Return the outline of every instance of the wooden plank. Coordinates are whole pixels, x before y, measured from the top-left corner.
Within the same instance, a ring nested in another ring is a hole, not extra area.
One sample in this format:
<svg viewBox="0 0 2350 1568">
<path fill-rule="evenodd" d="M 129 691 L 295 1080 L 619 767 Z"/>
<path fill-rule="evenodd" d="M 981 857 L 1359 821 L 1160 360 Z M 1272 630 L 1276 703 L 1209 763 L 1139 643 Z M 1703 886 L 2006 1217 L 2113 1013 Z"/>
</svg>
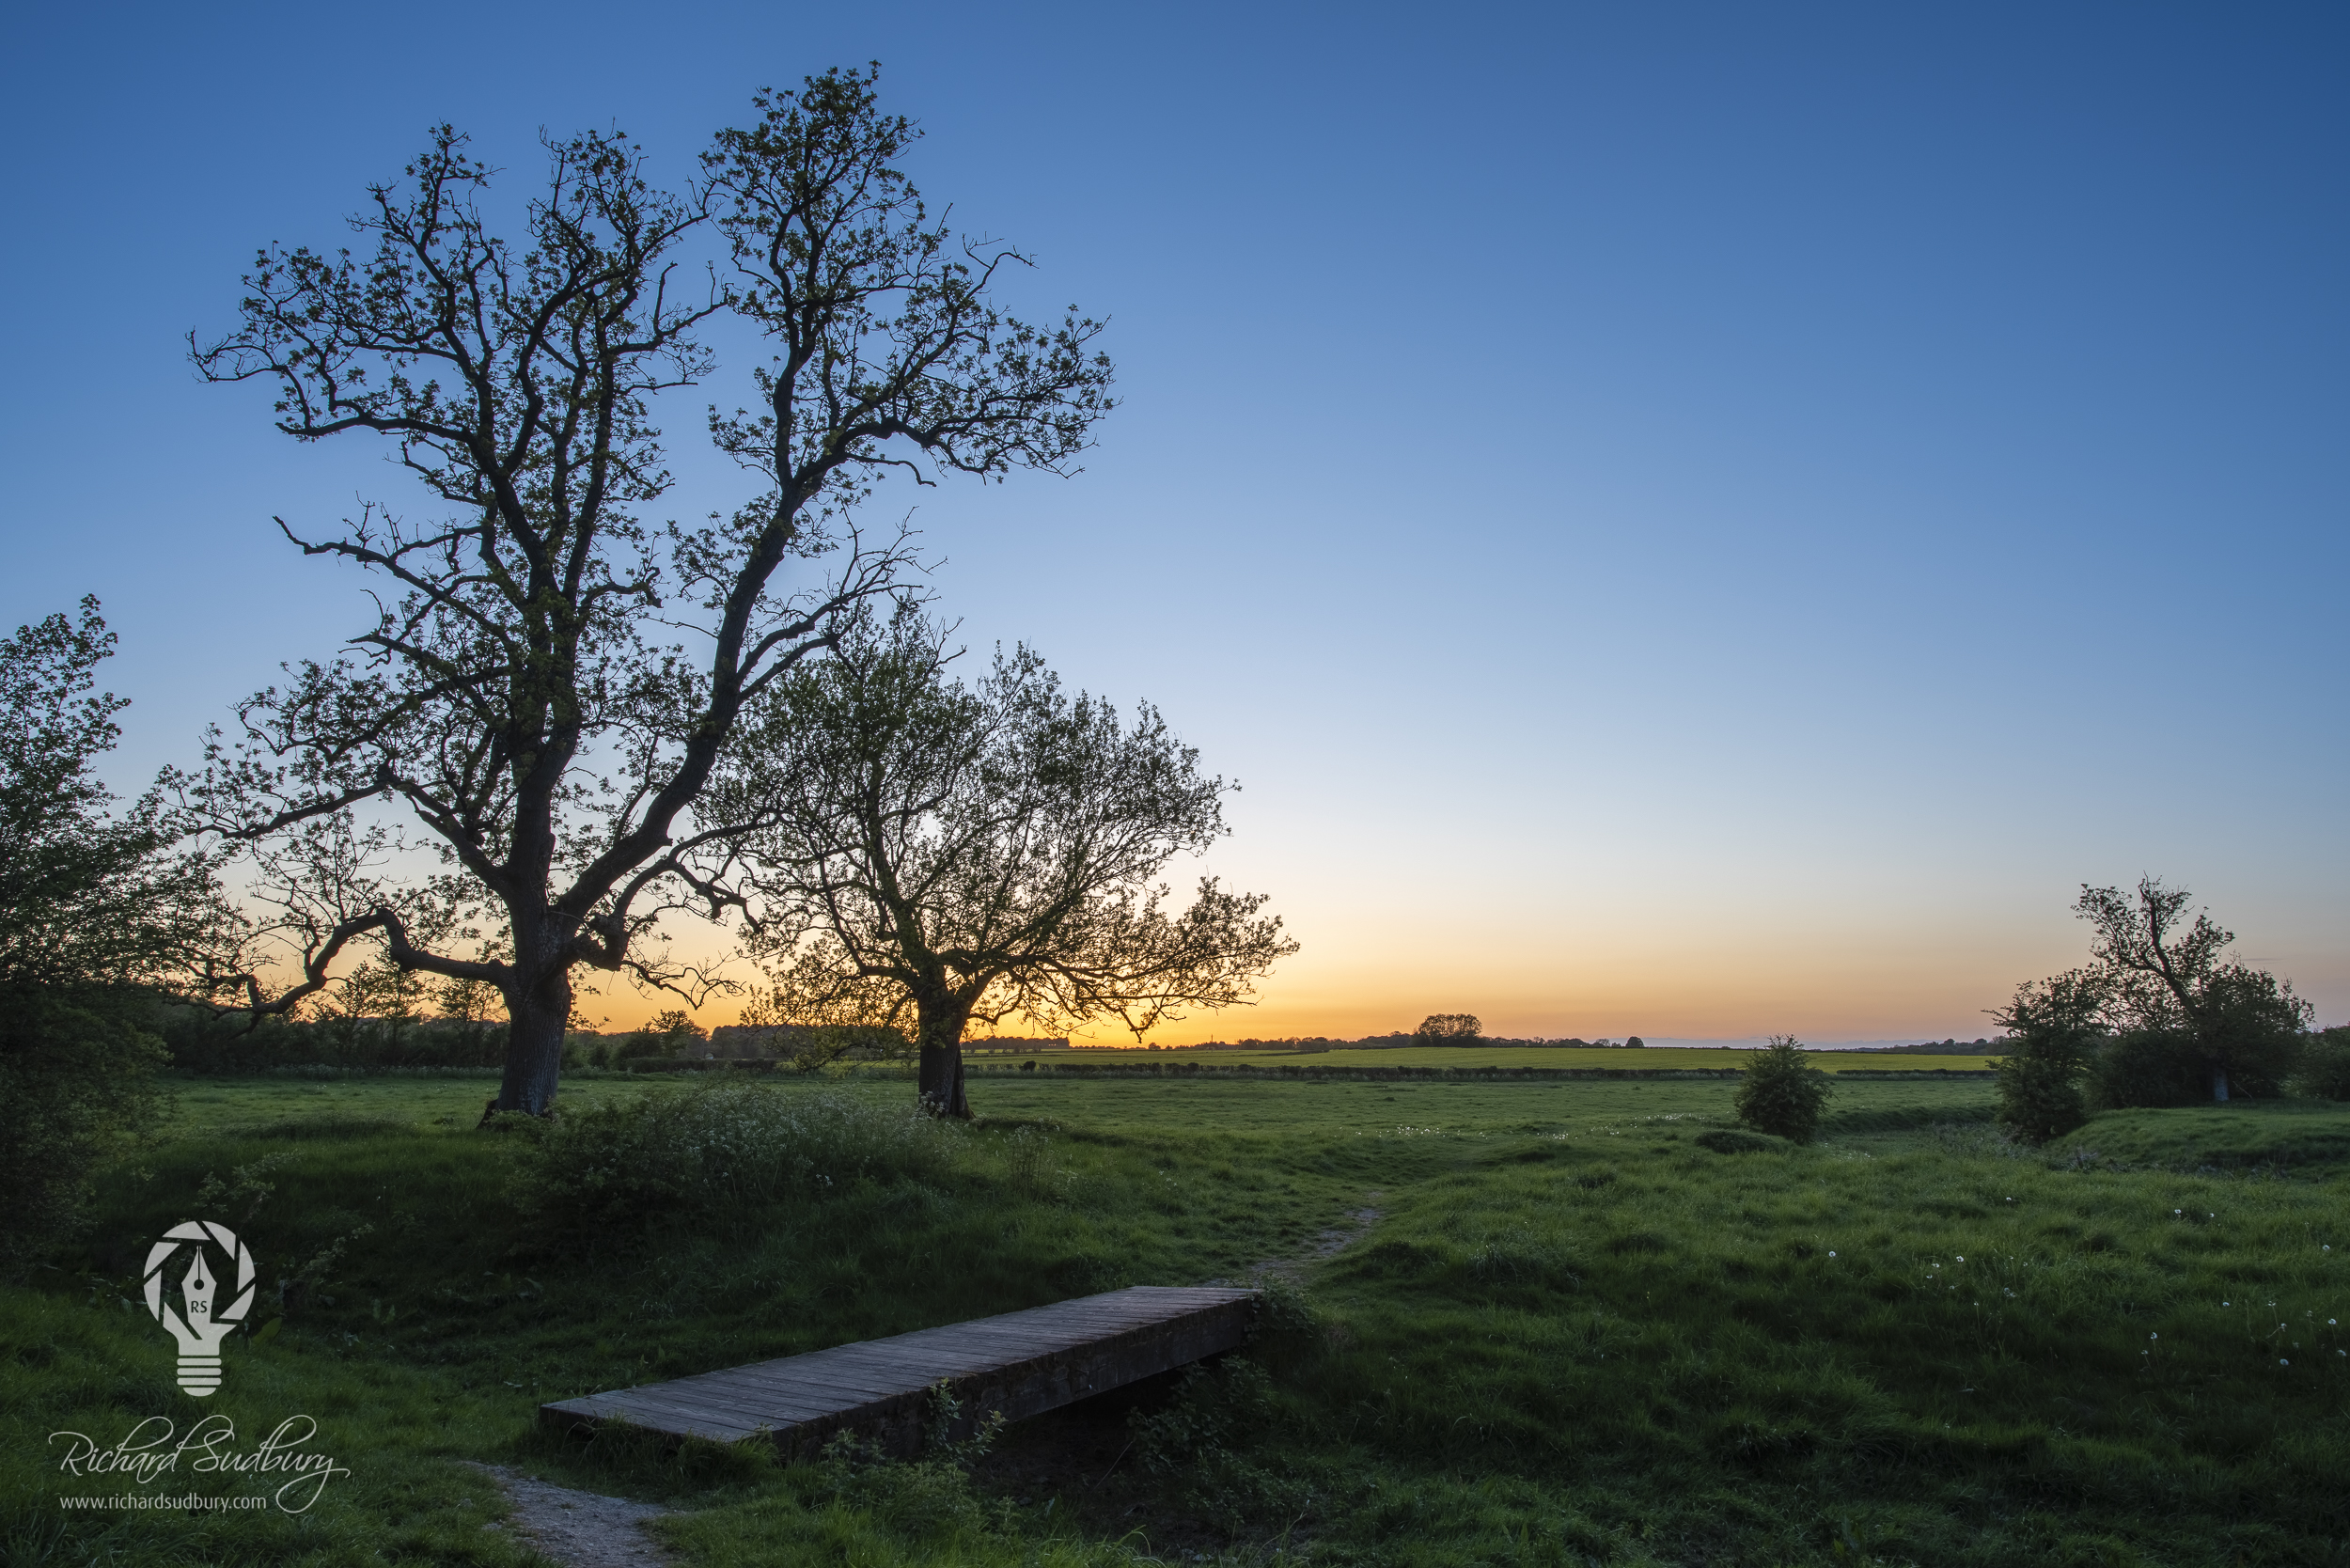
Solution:
<svg viewBox="0 0 2350 1568">
<path fill-rule="evenodd" d="M 963 1406 L 963 1426 L 971 1428 L 992 1412 L 1019 1419 L 1238 1346 L 1245 1339 L 1258 1293 L 1209 1287 L 1136 1287 L 1034 1309 L 541 1405 L 541 1421 L 564 1430 L 619 1421 L 666 1434 L 730 1442 L 766 1435 L 789 1451 L 807 1451 L 842 1430 L 858 1431 L 901 1452 L 920 1443 L 932 1388 L 943 1382 Z"/>
</svg>

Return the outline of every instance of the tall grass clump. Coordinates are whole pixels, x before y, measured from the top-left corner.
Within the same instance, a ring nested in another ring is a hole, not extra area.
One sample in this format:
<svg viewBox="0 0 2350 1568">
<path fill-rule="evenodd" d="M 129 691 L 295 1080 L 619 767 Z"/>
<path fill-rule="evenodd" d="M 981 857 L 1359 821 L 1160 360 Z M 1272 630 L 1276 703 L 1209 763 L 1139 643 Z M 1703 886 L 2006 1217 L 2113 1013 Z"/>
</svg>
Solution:
<svg viewBox="0 0 2350 1568">
<path fill-rule="evenodd" d="M 586 1107 L 527 1127 L 533 1141 L 525 1157 L 521 1182 L 525 1199 L 550 1221 L 609 1231 L 738 1219 L 790 1199 L 824 1195 L 862 1182 L 942 1181 L 955 1165 L 962 1131 L 922 1115 L 913 1106 L 885 1106 L 830 1092 L 785 1092 L 759 1085 L 720 1084 L 682 1090 L 662 1090 Z"/>
<path fill-rule="evenodd" d="M 1799 1043 L 1793 1036 L 1774 1036 L 1766 1048 L 1755 1054 L 1746 1070 L 1734 1102 L 1739 1120 L 1757 1130 L 1799 1142 L 1809 1142 L 1816 1130 L 1832 1087 L 1827 1074 L 1811 1066 Z"/>
</svg>

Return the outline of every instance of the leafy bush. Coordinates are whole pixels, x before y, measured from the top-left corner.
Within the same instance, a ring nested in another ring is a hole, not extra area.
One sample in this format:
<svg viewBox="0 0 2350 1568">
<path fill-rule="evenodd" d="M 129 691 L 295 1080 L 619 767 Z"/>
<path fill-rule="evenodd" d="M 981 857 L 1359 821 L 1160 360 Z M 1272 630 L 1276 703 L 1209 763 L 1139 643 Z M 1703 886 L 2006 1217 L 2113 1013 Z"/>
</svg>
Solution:
<svg viewBox="0 0 2350 1568">
<path fill-rule="evenodd" d="M 523 1128 L 533 1140 L 522 1178 L 525 1198 L 551 1219 L 601 1230 L 634 1231 L 659 1221 L 700 1221 L 739 1217 L 793 1195 L 836 1190 L 861 1180 L 937 1180 L 950 1169 L 959 1146 L 959 1131 L 920 1115 L 915 1107 L 880 1107 L 843 1095 L 778 1091 L 761 1085 L 722 1084 L 684 1090 L 663 1090 L 568 1113 L 549 1123 L 531 1119 Z"/>
<path fill-rule="evenodd" d="M 1739 1120 L 1754 1129 L 1798 1142 L 1809 1142 L 1817 1126 L 1832 1088 L 1827 1074 L 1811 1066 L 1800 1044 L 1793 1036 L 1773 1036 L 1767 1048 L 1756 1053 L 1745 1071 L 1734 1103 Z"/>
<path fill-rule="evenodd" d="M 1997 1065 L 1999 1091 L 1998 1124 L 2014 1138 L 2036 1147 L 2081 1125 L 2088 1119 L 2081 1080 L 2106 1034 L 2103 1019 L 2107 988 L 2099 976 L 2077 971 L 2020 987 L 2009 1006 L 1994 1016 L 2011 1033 Z"/>
<path fill-rule="evenodd" d="M 50 992 L 0 997 L 0 1271 L 12 1272 L 40 1248 L 70 1236 L 82 1221 L 94 1170 L 103 1158 L 155 1122 L 161 1103 L 151 1074 L 164 1058 L 161 1044 L 103 996 L 64 997 Z"/>
<path fill-rule="evenodd" d="M 2336 1026 L 2310 1037 L 2304 1046 L 2298 1070 L 2288 1085 L 2297 1093 L 2336 1101 L 2350 1101 L 2350 1026 Z"/>
<path fill-rule="evenodd" d="M 1423 1043 L 1447 1045 L 1473 1043 L 1481 1039 L 1481 1021 L 1474 1015 L 1463 1013 L 1439 1013 L 1426 1017 L 1414 1033 Z"/>
<path fill-rule="evenodd" d="M 2209 1105 L 2212 1101 L 2212 1061 L 2200 1042 L 2184 1029 L 2125 1029 L 2102 1046 L 2090 1065 L 2090 1102 L 2098 1109 L 2136 1109 L 2162 1105 Z M 2228 1068 L 2228 1094 L 2243 1100 L 2268 1100 L 2284 1092 L 2284 1082 L 2302 1052 L 2298 1038 L 2259 1043 L 2259 1051 L 2240 1051 Z"/>
</svg>

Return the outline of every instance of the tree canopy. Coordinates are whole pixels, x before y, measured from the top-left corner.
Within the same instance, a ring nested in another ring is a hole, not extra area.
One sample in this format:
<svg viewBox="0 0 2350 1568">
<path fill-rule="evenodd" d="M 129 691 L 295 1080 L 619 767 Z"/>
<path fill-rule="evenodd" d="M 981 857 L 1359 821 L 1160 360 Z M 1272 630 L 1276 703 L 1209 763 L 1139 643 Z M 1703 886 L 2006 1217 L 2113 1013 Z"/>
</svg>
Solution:
<svg viewBox="0 0 2350 1568">
<path fill-rule="evenodd" d="M 94 599 L 84 599 L 77 618 L 56 613 L 0 641 L 0 1264 L 20 1258 L 27 1243 L 58 1235 L 75 1220 L 94 1161 L 121 1136 L 145 1124 L 155 1107 L 151 1075 L 163 1050 L 144 1025 L 158 996 L 204 992 L 218 953 L 236 940 L 236 918 L 218 892 L 210 857 L 185 847 L 180 822 L 158 789 L 122 805 L 95 771 L 119 739 L 116 717 L 127 700 L 95 689 L 97 667 L 115 647 Z"/>
<path fill-rule="evenodd" d="M 2105 1023 L 2121 1035 L 2137 1037 L 2135 1054 L 2149 1059 L 2176 1054 L 2154 1047 L 2174 1040 L 2196 1063 L 2214 1099 L 2228 1099 L 2232 1074 L 2248 1092 L 2275 1092 L 2311 1024 L 2311 1009 L 2287 982 L 2264 970 L 2223 961 L 2235 937 L 2201 910 L 2186 920 L 2193 895 L 2147 876 L 2131 895 L 2113 887 L 2084 887 L 2075 910 L 2094 932 L 2087 984 L 2100 992 Z"/>
<path fill-rule="evenodd" d="M 1204 851 L 1225 833 L 1221 801 L 1233 786 L 1205 773 L 1148 703 L 1126 723 L 1106 700 L 1067 691 L 1030 649 L 1002 653 L 971 685 L 950 677 L 943 629 L 917 614 L 885 621 L 867 619 L 826 659 L 775 683 L 742 729 L 715 794 L 728 817 L 760 824 L 740 846 L 741 863 L 709 870 L 747 888 L 757 945 L 775 976 L 774 1015 L 800 1025 L 897 1024 L 911 1017 L 920 1050 L 920 1094 L 941 1113 L 967 1115 L 959 1048 L 966 1027 L 1021 1015 L 1052 1030 L 1112 1019 L 1139 1037 L 1189 1008 L 1241 1004 L 1274 961 L 1296 949 L 1257 895 L 1232 892 L 1203 877 L 1189 905 L 1173 909 L 1157 877 L 1175 856 Z"/>
<path fill-rule="evenodd" d="M 919 132 L 878 106 L 874 73 L 832 71 L 756 98 L 754 122 L 718 134 L 689 186 L 655 186 L 639 146 L 617 130 L 547 141 L 547 175 L 513 240 L 494 231 L 482 204 L 494 173 L 448 125 L 350 222 L 359 249 L 269 248 L 247 276 L 239 326 L 194 353 L 205 377 L 274 387 L 278 429 L 305 443 L 365 433 L 386 441 L 423 493 L 421 516 L 372 502 L 336 530 L 278 525 L 304 553 L 352 563 L 384 586 L 379 615 L 336 657 L 303 661 L 241 707 L 189 798 L 217 831 L 248 849 L 290 984 L 277 984 L 258 948 L 245 966 L 247 1007 L 283 1011 L 322 987 L 354 938 L 401 966 L 498 988 L 511 1027 L 498 1108 L 542 1112 L 552 1105 L 578 967 L 700 997 L 708 979 L 667 961 L 654 928 L 674 908 L 718 916 L 740 902 L 695 870 L 749 826 L 708 808 L 703 792 L 745 705 L 837 642 L 864 604 L 902 590 L 906 538 L 870 539 L 855 519 L 880 477 L 1000 478 L 1018 466 L 1064 473 L 1111 403 L 1096 321 L 1030 326 L 992 304 L 991 284 L 1027 258 L 1004 243 L 957 240 L 898 166 Z M 719 315 L 748 328 L 769 350 L 748 377 L 749 407 L 710 412 L 711 436 L 750 477 L 742 504 L 697 526 L 659 523 L 650 511 L 669 489 L 654 400 L 716 371 L 702 330 Z M 419 832 L 444 861 L 436 878 L 394 876 L 401 832 Z M 715 251 L 697 284 L 695 243 Z"/>
</svg>

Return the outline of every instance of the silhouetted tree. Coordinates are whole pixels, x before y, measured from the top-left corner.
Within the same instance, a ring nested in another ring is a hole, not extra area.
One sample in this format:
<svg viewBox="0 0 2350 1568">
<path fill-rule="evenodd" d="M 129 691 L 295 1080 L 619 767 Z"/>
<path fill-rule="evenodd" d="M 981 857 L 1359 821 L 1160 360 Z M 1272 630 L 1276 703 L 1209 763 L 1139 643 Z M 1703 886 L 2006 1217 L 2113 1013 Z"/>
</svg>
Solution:
<svg viewBox="0 0 2350 1568">
<path fill-rule="evenodd" d="M 1027 648 L 1004 655 L 972 687 L 949 679 L 939 629 L 904 613 L 885 625 L 868 620 L 830 658 L 775 683 L 744 726 L 716 790 L 729 817 L 761 825 L 707 874 L 749 887 L 757 947 L 776 980 L 772 1013 L 800 1026 L 895 1025 L 913 1017 L 922 1102 L 940 1114 L 968 1116 L 961 1047 L 965 1027 L 1020 1014 L 1054 1029 L 1113 1017 L 1139 1037 L 1188 1008 L 1240 1004 L 1275 960 L 1295 950 L 1259 896 L 1229 892 L 1205 878 L 1188 908 L 1170 912 L 1154 879 L 1176 855 L 1201 852 L 1223 835 L 1224 779 L 1204 776 L 1152 707 L 1141 705 L 1130 729 L 1104 700 L 1069 694 Z"/>
<path fill-rule="evenodd" d="M 352 223 L 365 252 L 269 249 L 247 278 L 241 327 L 194 356 L 208 379 L 272 384 L 282 431 L 307 442 L 364 431 L 387 439 L 433 503 L 422 523 L 373 507 L 323 540 L 279 525 L 305 553 L 352 561 L 386 582 L 389 601 L 343 657 L 292 666 L 288 683 L 248 699 L 191 797 L 223 833 L 251 847 L 298 980 L 274 992 L 257 961 L 245 1002 L 257 1011 L 286 1009 L 324 986 L 343 949 L 363 936 L 399 966 L 496 986 L 511 1022 L 497 1108 L 543 1114 L 554 1102 L 576 967 L 625 973 L 697 1000 L 707 983 L 650 944 L 666 910 L 724 911 L 730 896 L 688 871 L 688 860 L 744 830 L 703 805 L 704 787 L 745 702 L 837 639 L 855 609 L 897 585 L 904 544 L 870 545 L 849 521 L 877 478 L 892 468 L 926 484 L 945 471 L 997 479 L 1014 466 L 1063 471 L 1111 401 L 1090 320 L 1031 328 L 989 303 L 997 270 L 1026 259 L 1000 243 L 954 243 L 896 165 L 917 132 L 876 106 L 873 74 L 827 72 L 794 92 L 760 93 L 754 125 L 719 133 L 691 190 L 658 190 L 622 133 L 549 142 L 550 176 L 513 243 L 494 233 L 477 203 L 491 176 L 449 127 Z M 713 369 L 697 331 L 721 311 L 765 336 L 775 356 L 754 371 L 757 409 L 710 416 L 715 443 L 751 474 L 755 494 L 704 527 L 654 529 L 641 515 L 669 487 L 650 400 Z M 447 874 L 422 884 L 390 875 L 396 840 L 353 812 L 377 800 L 401 808 L 444 855 Z M 708 226 L 728 268 L 691 299 L 678 287 L 684 244 Z M 796 588 L 785 570 L 794 560 L 830 564 L 818 586 Z"/>
<path fill-rule="evenodd" d="M 2212 1100 L 2229 1099 L 2232 1074 L 2245 1092 L 2274 1094 L 2290 1068 L 2311 1021 L 2311 1009 L 2285 982 L 2265 972 L 2221 961 L 2233 937 L 2201 911 L 2184 922 L 2192 894 L 2143 877 L 2133 897 L 2114 887 L 2083 887 L 2076 912 L 2093 928 L 2092 961 L 2107 996 L 2106 1020 L 2118 1033 L 2113 1068 L 2137 1063 L 2129 1072 L 2102 1071 L 2107 1103 L 2162 1103 L 2169 1091 L 2150 1102 L 2126 1080 L 2161 1078 L 2181 1066 L 2201 1077 Z"/>
<path fill-rule="evenodd" d="M 1464 1013 L 1439 1013 L 1427 1016 L 1414 1033 L 1425 1043 L 1449 1045 L 1474 1043 L 1481 1037 L 1481 1022 L 1474 1015 Z"/>
</svg>

